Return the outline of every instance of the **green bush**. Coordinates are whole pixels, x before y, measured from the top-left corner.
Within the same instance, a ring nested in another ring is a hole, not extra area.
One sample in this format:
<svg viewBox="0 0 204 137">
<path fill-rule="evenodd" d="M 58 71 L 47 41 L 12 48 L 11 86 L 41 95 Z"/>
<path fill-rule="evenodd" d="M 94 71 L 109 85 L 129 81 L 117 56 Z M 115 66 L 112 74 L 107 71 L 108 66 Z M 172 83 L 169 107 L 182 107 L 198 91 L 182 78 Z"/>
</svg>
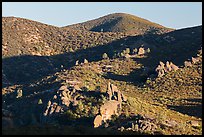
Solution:
<svg viewBox="0 0 204 137">
<path fill-rule="evenodd" d="M 107 54 L 108 53 L 104 53 L 102 56 L 103 59 L 108 59 L 109 58 Z"/>
</svg>

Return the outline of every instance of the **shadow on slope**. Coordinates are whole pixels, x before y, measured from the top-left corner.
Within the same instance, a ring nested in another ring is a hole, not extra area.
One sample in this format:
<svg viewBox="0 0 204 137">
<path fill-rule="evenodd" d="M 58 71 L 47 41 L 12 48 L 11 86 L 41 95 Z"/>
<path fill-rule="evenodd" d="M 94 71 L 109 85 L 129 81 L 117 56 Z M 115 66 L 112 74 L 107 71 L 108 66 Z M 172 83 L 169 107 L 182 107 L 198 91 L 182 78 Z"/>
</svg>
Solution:
<svg viewBox="0 0 204 137">
<path fill-rule="evenodd" d="M 147 58 L 143 58 L 135 59 L 136 62 L 143 64 L 143 66 L 153 69 L 158 65 L 159 61 L 163 61 L 164 62 L 168 60 L 179 66 L 183 64 L 184 61 L 193 56 L 196 55 L 198 49 L 200 49 L 202 42 L 202 26 L 197 27 L 189 28 L 186 29 L 178 30 L 162 35 L 158 35 L 148 34 L 144 36 L 131 36 L 114 41 L 105 45 L 101 45 L 96 47 L 80 50 L 71 53 L 67 53 L 51 56 L 38 56 L 28 55 L 11 57 L 2 59 L 2 65 L 4 73 L 9 81 L 13 84 L 23 84 L 33 82 L 37 80 L 41 79 L 46 76 L 54 74 L 65 69 L 69 69 L 75 65 L 76 60 L 80 60 L 78 61 L 82 63 L 85 58 L 90 62 L 94 61 L 98 61 L 102 59 L 102 54 L 107 53 L 109 57 L 113 57 L 113 55 L 119 51 L 123 50 L 127 47 L 131 48 L 137 48 L 141 46 L 141 43 L 136 42 L 141 41 L 147 43 L 150 47 L 151 51 Z M 123 80 L 129 80 L 129 77 L 133 77 L 130 75 L 136 72 L 132 72 L 128 77 Z M 3 84 L 2 88 L 9 85 Z M 118 77 L 112 75 L 112 78 Z"/>
<path fill-rule="evenodd" d="M 193 98 L 191 99 L 186 99 L 186 100 L 191 102 L 192 103 L 188 103 L 183 105 L 176 106 L 170 105 L 167 106 L 168 108 L 179 112 L 185 114 L 192 116 L 199 117 L 197 118 L 202 118 L 202 99 Z"/>
</svg>

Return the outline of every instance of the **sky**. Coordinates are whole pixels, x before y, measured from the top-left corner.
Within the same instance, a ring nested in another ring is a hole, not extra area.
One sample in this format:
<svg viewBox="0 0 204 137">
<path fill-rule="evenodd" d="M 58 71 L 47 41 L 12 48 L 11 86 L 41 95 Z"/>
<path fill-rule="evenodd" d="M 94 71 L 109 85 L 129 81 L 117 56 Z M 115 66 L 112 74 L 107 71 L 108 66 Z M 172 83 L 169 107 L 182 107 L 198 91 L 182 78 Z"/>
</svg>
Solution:
<svg viewBox="0 0 204 137">
<path fill-rule="evenodd" d="M 202 2 L 2 2 L 2 16 L 5 17 L 12 16 L 24 18 L 29 19 L 43 23 L 60 27 L 83 22 L 94 19 L 113 13 L 126 13 L 134 15 L 148 20 L 170 28 L 178 29 L 200 25 L 202 25 Z"/>
</svg>

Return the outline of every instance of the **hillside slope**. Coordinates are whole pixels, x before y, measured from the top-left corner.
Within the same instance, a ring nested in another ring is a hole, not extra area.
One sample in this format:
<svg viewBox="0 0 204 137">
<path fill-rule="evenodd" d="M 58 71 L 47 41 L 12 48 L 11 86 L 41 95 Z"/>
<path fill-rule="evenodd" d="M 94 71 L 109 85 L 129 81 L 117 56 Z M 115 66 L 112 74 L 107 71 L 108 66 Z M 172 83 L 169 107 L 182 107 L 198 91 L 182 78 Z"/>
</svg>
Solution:
<svg viewBox="0 0 204 137">
<path fill-rule="evenodd" d="M 202 103 L 202 26 L 192 27 L 168 32 L 154 33 L 154 29 L 161 31 L 166 29 L 159 25 L 150 23 L 142 19 L 126 14 L 112 14 L 93 22 L 85 23 L 86 28 L 80 28 L 81 24 L 60 28 L 21 18 L 9 17 L 2 18 L 2 109 L 3 114 L 2 117 L 3 134 L 47 134 L 78 134 L 119 134 L 146 134 L 179 135 L 183 134 L 194 135 L 198 135 L 202 134 L 202 115 L 201 111 Z M 165 62 L 169 61 L 174 63 L 180 69 L 167 72 L 160 78 L 155 70 L 160 61 Z M 95 128 L 95 117 L 100 114 L 108 117 L 111 112 L 114 112 L 101 128 Z M 100 107 L 107 103 L 120 102 L 117 106 L 120 110 L 120 115 L 118 116 L 114 105 L 105 105 L 108 110 L 103 114 Z M 110 19 L 110 15 L 113 20 L 105 27 L 113 32 L 93 32 L 101 29 Z M 131 28 L 135 21 L 139 20 L 143 23 L 136 26 L 142 27 L 141 31 Z M 184 62 L 189 61 L 190 58 L 197 62 L 185 67 Z M 130 30 L 126 29 L 130 26 Z M 114 106 L 109 108 L 106 106 Z M 122 23 L 126 24 L 124 27 Z"/>
<path fill-rule="evenodd" d="M 26 19 L 13 17 L 2 17 L 2 51 L 3 57 L 7 57 L 23 55 L 32 55 L 43 56 L 47 55 L 47 56 L 60 54 L 68 52 L 72 52 L 77 50 L 84 49 L 101 45 L 105 44 L 117 39 L 124 37 L 125 35 L 121 33 L 110 33 L 112 32 L 102 33 L 85 31 L 68 29 L 64 29 L 34 21 Z"/>
</svg>

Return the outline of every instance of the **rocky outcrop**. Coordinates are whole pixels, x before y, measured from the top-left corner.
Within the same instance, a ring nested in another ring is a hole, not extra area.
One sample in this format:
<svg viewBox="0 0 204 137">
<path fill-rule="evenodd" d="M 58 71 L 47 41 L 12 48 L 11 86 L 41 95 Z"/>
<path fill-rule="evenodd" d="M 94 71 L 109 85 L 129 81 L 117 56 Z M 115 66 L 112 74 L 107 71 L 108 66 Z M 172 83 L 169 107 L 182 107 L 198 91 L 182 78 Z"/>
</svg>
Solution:
<svg viewBox="0 0 204 137">
<path fill-rule="evenodd" d="M 115 100 L 109 100 L 111 101 L 106 101 L 100 108 L 100 114 L 97 115 L 94 120 L 94 128 L 98 127 L 105 123 L 109 120 L 111 120 L 111 117 L 114 115 L 118 116 L 120 113 L 121 108 L 122 110 L 121 105 L 121 103 Z"/>
<path fill-rule="evenodd" d="M 132 120 L 128 121 L 126 121 L 122 123 L 120 128 L 118 128 L 118 130 L 123 131 L 123 130 L 127 130 L 136 131 L 145 132 L 147 131 L 152 132 L 156 131 L 158 127 L 153 121 L 153 119 L 151 119 L 144 117 L 140 115 L 135 116 Z"/>
<path fill-rule="evenodd" d="M 191 124 L 191 126 L 195 127 L 199 127 L 200 126 L 198 121 L 194 121 L 193 120 L 189 121 L 189 124 Z"/>
<path fill-rule="evenodd" d="M 158 74 L 158 77 L 162 77 L 165 73 L 165 64 L 164 63 L 160 61 L 159 64 L 155 70 Z"/>
<path fill-rule="evenodd" d="M 105 123 L 107 120 L 110 120 L 112 115 L 117 115 L 117 117 L 120 113 L 121 107 L 121 103 L 117 101 L 113 100 L 109 101 L 106 101 L 100 108 L 100 113 L 102 117 L 102 119 Z"/>
<path fill-rule="evenodd" d="M 192 65 L 193 64 L 189 61 L 185 61 L 184 64 L 185 67 L 191 67 Z"/>
<path fill-rule="evenodd" d="M 190 58 L 192 59 L 192 63 L 195 64 L 198 62 L 199 62 L 199 57 L 193 58 L 195 57 Z"/>
<path fill-rule="evenodd" d="M 70 104 L 77 105 L 78 100 L 77 102 L 76 98 L 78 97 L 78 93 L 75 91 L 78 91 L 80 88 L 75 85 L 76 86 L 71 87 L 65 86 L 67 85 L 62 85 L 56 92 L 51 99 L 52 100 L 49 100 L 45 108 L 45 110 L 43 114 L 45 116 L 50 116 L 54 114 L 63 112 L 67 110 L 70 105 Z M 76 87 L 77 89 L 74 88 Z"/>
<path fill-rule="evenodd" d="M 116 100 L 120 102 L 124 101 L 128 100 L 127 99 L 124 94 L 120 91 L 119 91 L 117 87 L 109 82 L 108 85 L 107 92 L 106 92 L 108 100 Z"/>
<path fill-rule="evenodd" d="M 158 77 L 162 77 L 162 76 L 166 74 L 164 73 L 167 73 L 171 71 L 175 71 L 179 69 L 180 68 L 171 62 L 167 61 L 165 65 L 164 63 L 160 61 L 159 64 L 155 70 L 157 72 L 158 76 Z"/>
<path fill-rule="evenodd" d="M 100 108 L 100 110 L 99 114 L 95 117 L 94 122 L 94 126 L 95 128 L 100 126 L 104 123 L 105 123 L 109 120 L 111 120 L 111 117 L 114 115 L 119 116 L 122 108 L 122 103 L 123 101 L 127 101 L 127 100 L 124 94 L 122 94 L 122 92 L 118 90 L 118 88 L 114 85 L 109 82 L 108 84 L 107 93 L 106 91 L 107 97 L 108 98 Z"/>
</svg>

